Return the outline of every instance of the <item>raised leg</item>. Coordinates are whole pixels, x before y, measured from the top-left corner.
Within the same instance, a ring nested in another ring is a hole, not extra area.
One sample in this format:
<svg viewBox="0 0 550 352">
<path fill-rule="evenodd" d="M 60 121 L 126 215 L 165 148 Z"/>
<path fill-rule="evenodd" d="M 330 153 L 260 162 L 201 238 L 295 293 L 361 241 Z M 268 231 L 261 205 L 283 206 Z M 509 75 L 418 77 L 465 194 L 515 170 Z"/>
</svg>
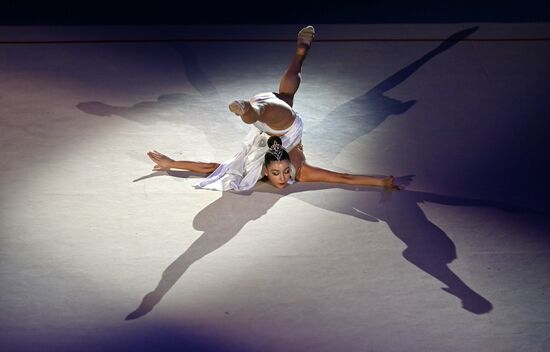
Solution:
<svg viewBox="0 0 550 352">
<path fill-rule="evenodd" d="M 301 82 L 301 67 L 311 45 L 315 32 L 312 26 L 304 27 L 298 34 L 297 43 L 297 48 L 290 64 L 281 79 L 279 89 L 280 98 L 285 101 L 291 106 L 293 105 L 293 98 Z"/>
</svg>

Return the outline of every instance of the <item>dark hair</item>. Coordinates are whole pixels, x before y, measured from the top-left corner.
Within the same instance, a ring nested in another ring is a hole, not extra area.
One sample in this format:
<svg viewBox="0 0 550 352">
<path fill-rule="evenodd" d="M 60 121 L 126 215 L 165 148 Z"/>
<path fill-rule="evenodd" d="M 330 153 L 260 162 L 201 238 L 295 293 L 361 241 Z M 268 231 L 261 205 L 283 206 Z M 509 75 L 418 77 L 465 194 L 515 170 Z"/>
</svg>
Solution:
<svg viewBox="0 0 550 352">
<path fill-rule="evenodd" d="M 290 161 L 290 159 L 289 155 L 286 150 L 282 148 L 282 142 L 280 137 L 276 136 L 272 136 L 268 139 L 267 144 L 270 149 L 266 152 L 265 156 L 264 165 L 267 166 L 273 161 L 279 161 L 286 160 Z M 275 143 L 279 145 L 281 149 L 280 152 L 281 153 L 279 157 L 278 156 L 275 152 L 276 151 L 272 148 Z"/>
</svg>

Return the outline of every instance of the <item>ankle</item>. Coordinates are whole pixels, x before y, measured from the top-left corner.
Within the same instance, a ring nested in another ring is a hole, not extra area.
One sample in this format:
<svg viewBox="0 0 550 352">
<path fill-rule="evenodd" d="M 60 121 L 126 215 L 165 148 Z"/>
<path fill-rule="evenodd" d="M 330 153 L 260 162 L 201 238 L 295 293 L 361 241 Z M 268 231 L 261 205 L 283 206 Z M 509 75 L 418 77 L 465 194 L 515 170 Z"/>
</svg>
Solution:
<svg viewBox="0 0 550 352">
<path fill-rule="evenodd" d="M 298 44 L 297 47 L 296 52 L 296 56 L 300 58 L 302 60 L 305 58 L 309 50 L 309 47 Z"/>
</svg>

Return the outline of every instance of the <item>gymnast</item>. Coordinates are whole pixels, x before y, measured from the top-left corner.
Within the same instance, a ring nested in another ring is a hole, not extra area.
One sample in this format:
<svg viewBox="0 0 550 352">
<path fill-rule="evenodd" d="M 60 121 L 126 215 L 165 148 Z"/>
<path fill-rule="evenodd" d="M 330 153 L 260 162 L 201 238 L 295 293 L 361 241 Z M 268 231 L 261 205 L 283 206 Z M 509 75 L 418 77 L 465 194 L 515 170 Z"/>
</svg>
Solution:
<svg viewBox="0 0 550 352">
<path fill-rule="evenodd" d="M 371 186 L 379 186 L 389 190 L 400 188 L 394 183 L 393 176 L 382 177 L 342 173 L 332 171 L 310 165 L 306 162 L 301 142 L 303 127 L 302 117 L 292 108 L 294 98 L 301 81 L 301 68 L 313 41 L 315 31 L 312 26 L 307 26 L 298 32 L 296 52 L 288 68 L 281 79 L 278 92 L 261 93 L 248 100 L 235 100 L 229 104 L 229 110 L 241 118 L 244 123 L 253 125 L 245 139 L 241 151 L 231 159 L 220 164 L 190 161 L 176 161 L 156 151 L 148 151 L 148 156 L 155 164 L 153 171 L 167 171 L 171 169 L 182 169 L 201 174 L 207 174 L 206 178 L 194 185 L 198 188 L 226 191 L 243 191 L 251 189 L 262 177 L 279 189 L 295 182 L 324 182 Z"/>
</svg>

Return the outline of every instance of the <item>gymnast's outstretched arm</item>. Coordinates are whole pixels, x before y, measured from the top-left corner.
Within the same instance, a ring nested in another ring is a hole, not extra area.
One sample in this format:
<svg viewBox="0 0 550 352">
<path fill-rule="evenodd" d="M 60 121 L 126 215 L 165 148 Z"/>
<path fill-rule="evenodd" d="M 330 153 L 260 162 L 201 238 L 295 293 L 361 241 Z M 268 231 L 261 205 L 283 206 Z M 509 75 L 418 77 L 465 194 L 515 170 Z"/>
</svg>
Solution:
<svg viewBox="0 0 550 352">
<path fill-rule="evenodd" d="M 342 173 L 333 171 L 310 165 L 306 161 L 302 146 L 291 149 L 289 153 L 291 161 L 297 171 L 296 180 L 300 182 L 318 182 L 339 183 L 353 185 L 378 186 L 388 189 L 400 189 L 394 182 L 394 177 L 392 176 L 381 177 L 377 176 L 363 175 Z"/>
<path fill-rule="evenodd" d="M 379 186 L 388 189 L 394 189 L 398 190 L 399 188 L 394 182 L 394 176 L 388 176 L 382 177 L 365 175 L 341 173 L 309 165 L 304 162 L 301 167 L 296 178 L 300 182 L 318 182 L 339 183 L 352 185 Z"/>
<path fill-rule="evenodd" d="M 167 171 L 171 169 L 181 169 L 186 170 L 197 173 L 206 174 L 210 174 L 218 168 L 219 164 L 217 163 L 212 163 L 189 161 L 177 161 L 170 158 L 157 151 L 151 151 L 147 153 L 147 154 L 151 160 L 155 163 L 153 170 L 156 171 Z"/>
</svg>

